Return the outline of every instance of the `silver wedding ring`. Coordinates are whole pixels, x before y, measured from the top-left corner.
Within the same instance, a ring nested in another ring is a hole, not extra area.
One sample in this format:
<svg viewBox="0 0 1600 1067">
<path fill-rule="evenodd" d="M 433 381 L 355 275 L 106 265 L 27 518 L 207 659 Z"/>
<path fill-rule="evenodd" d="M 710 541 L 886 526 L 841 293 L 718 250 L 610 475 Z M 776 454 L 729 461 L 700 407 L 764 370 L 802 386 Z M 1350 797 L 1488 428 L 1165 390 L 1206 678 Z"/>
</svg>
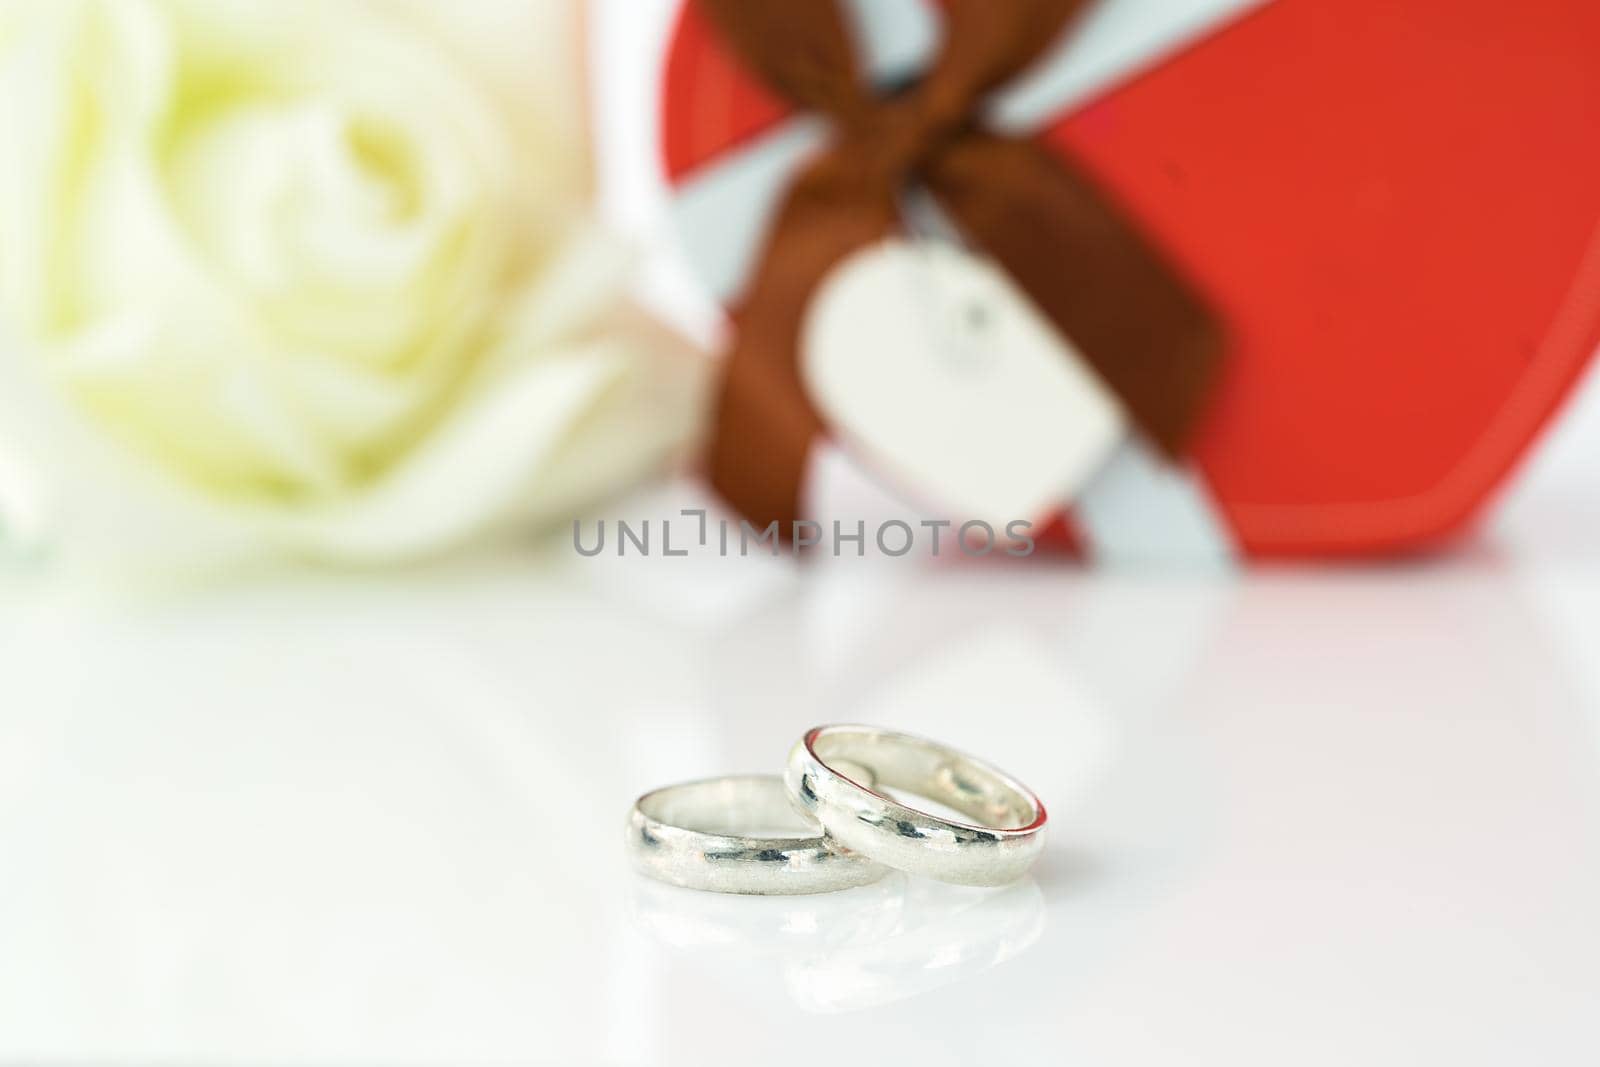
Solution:
<svg viewBox="0 0 1600 1067">
<path fill-rule="evenodd" d="M 749 894 L 811 894 L 872 883 L 889 868 L 954 884 L 1000 886 L 1020 879 L 1041 853 L 1047 816 L 1043 803 L 1026 786 L 993 766 L 932 740 L 870 726 L 834 725 L 810 729 L 792 751 L 784 776 L 731 776 L 671 786 L 640 796 L 629 816 L 626 841 L 633 864 L 644 874 L 674 885 L 717 892 Z M 914 806 L 891 791 L 912 794 L 950 813 Z"/>
<path fill-rule="evenodd" d="M 628 819 L 627 847 L 636 869 L 658 880 L 687 888 L 726 893 L 768 895 L 822 893 L 869 884 L 886 873 L 883 867 L 840 849 L 825 840 L 817 824 L 791 804 L 782 779 L 775 775 L 750 775 L 708 779 L 657 789 L 638 798 Z"/>
<path fill-rule="evenodd" d="M 981 886 L 1005 885 L 1021 877 L 1040 855 L 1047 815 L 1043 804 L 1025 785 L 994 767 L 941 744 L 916 736 L 867 726 L 845 725 L 812 728 L 792 750 L 785 777 L 790 795 L 823 826 L 831 843 L 898 870 L 957 884 Z M 907 805 L 887 794 L 884 789 L 901 789 L 947 807 L 971 822 L 947 817 Z M 849 775 L 853 764 L 870 767 L 877 777 L 874 787 Z"/>
</svg>

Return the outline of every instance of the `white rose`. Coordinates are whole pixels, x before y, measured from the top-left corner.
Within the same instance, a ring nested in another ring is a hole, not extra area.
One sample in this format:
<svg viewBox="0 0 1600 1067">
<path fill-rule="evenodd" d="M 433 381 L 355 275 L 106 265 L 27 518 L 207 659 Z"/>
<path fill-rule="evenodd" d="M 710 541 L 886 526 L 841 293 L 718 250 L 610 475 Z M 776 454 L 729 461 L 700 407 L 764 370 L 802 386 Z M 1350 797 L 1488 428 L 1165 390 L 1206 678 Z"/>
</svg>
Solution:
<svg viewBox="0 0 1600 1067">
<path fill-rule="evenodd" d="M 0 448 L 8 467 L 14 531 L 28 514 L 56 515 L 66 544 L 121 555 L 254 551 L 264 546 L 348 559 L 387 559 L 430 551 L 516 520 L 557 517 L 653 468 L 692 431 L 701 368 L 678 347 L 629 323 L 619 286 L 621 260 L 587 223 L 590 174 L 583 134 L 578 8 L 566 0 L 0 0 Z"/>
</svg>

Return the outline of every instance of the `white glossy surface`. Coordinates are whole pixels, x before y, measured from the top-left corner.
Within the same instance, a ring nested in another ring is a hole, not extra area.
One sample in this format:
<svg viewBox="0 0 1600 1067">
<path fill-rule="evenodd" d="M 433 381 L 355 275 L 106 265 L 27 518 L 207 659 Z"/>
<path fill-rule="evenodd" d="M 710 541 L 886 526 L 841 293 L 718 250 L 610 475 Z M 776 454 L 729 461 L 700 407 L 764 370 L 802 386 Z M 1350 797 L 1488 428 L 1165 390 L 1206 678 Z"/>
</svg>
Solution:
<svg viewBox="0 0 1600 1067">
<path fill-rule="evenodd" d="M 156 603 L 97 604 L 22 576 L 0 587 L 0 1061 L 777 1064 L 813 1061 L 824 1044 L 860 1062 L 999 1062 L 1253 1064 L 1590 1064 L 1600 1057 L 1600 665 L 1599 521 L 1571 494 L 1521 500 L 1494 540 L 1445 562 L 1340 572 L 1266 572 L 1244 578 L 1090 575 L 1064 565 L 824 565 L 802 580 L 771 561 L 667 560 L 569 564 L 570 550 L 389 578 L 298 577 Z M 650 884 L 626 872 L 619 828 L 633 795 L 664 782 L 728 771 L 776 769 L 802 728 L 824 719 L 880 721 L 940 737 L 990 758 L 1036 787 L 1051 807 L 1054 834 L 1033 879 L 998 894 L 894 878 L 851 894 L 804 900 L 730 900 Z"/>
</svg>

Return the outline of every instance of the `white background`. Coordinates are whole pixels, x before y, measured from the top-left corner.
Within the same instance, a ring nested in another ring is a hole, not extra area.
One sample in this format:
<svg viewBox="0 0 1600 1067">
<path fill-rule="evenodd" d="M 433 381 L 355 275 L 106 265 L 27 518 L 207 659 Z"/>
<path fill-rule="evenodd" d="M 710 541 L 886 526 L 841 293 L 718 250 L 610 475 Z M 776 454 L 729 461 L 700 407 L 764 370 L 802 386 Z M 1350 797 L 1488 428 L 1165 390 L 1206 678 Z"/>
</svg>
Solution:
<svg viewBox="0 0 1600 1067">
<path fill-rule="evenodd" d="M 188 1063 L 898 1063 L 1590 1065 L 1600 1060 L 1600 752 L 1600 502 L 1592 477 L 1600 404 L 1591 396 L 1562 424 L 1480 539 L 1437 561 L 1335 570 L 1273 568 L 1238 577 L 1090 572 L 1038 559 L 1016 566 L 844 562 L 801 570 L 770 560 L 575 560 L 563 537 L 536 549 L 397 575 L 299 575 L 165 600 L 105 602 L 28 573 L 0 577 L 0 1061 Z M 798 900 L 725 899 L 660 888 L 627 873 L 620 845 L 622 815 L 637 792 L 678 778 L 776 767 L 803 728 L 830 718 L 880 721 L 935 735 L 989 757 L 1035 786 L 1052 807 L 1053 841 L 1033 878 L 999 894 L 894 879 L 864 891 Z M 669 3 L 617 0 L 599 9 L 608 160 L 643 168 L 655 52 Z M 648 188 L 634 168 L 612 188 L 613 209 L 662 263 L 652 292 L 691 324 L 708 322 L 675 274 Z M 640 516 L 704 502 L 683 483 L 630 502 Z"/>
</svg>

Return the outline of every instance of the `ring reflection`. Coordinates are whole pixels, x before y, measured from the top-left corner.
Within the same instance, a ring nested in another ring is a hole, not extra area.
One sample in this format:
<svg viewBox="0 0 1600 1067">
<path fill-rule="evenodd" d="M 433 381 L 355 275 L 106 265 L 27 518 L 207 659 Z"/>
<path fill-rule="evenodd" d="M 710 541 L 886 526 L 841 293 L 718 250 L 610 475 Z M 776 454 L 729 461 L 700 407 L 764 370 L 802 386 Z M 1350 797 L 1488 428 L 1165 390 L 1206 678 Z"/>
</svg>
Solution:
<svg viewBox="0 0 1600 1067">
<path fill-rule="evenodd" d="M 632 904 L 637 923 L 666 945 L 718 960 L 770 959 L 777 965 L 797 1006 L 819 1013 L 847 1012 L 903 1000 L 973 977 L 1021 954 L 1038 941 L 1047 922 L 1043 893 L 1031 877 L 998 889 L 963 887 L 910 878 L 896 871 L 873 885 L 818 896 L 729 898 L 637 879 Z"/>
</svg>

